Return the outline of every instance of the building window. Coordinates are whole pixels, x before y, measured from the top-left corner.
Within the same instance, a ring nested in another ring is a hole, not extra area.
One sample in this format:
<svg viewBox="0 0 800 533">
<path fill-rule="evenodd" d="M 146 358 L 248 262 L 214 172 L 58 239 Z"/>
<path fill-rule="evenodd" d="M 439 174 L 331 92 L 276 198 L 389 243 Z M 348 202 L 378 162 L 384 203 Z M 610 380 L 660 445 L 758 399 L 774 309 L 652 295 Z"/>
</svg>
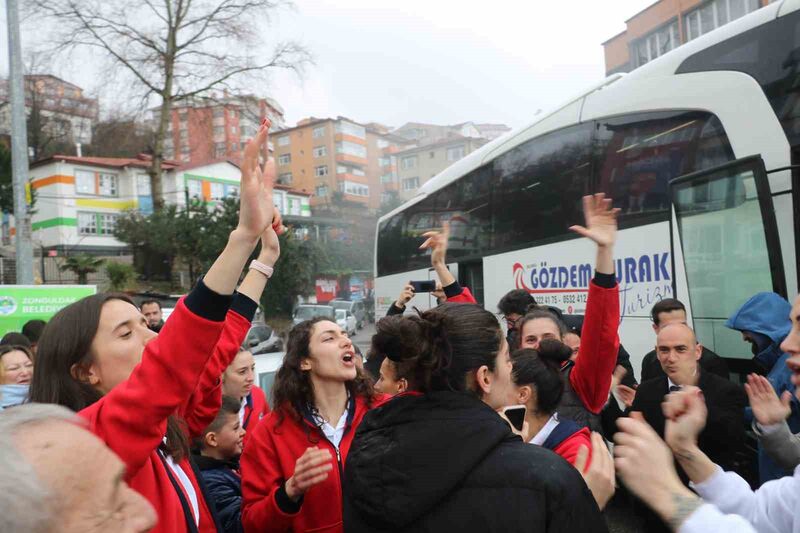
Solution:
<svg viewBox="0 0 800 533">
<path fill-rule="evenodd" d="M 200 180 L 192 179 L 187 179 L 186 183 L 189 198 L 203 198 L 202 187 L 202 183 Z"/>
<path fill-rule="evenodd" d="M 218 158 L 223 158 L 226 154 L 226 143 L 224 142 L 214 143 L 215 149 L 215 158 L 220 159 Z"/>
<path fill-rule="evenodd" d="M 224 108 L 222 107 L 215 107 L 213 110 L 213 118 L 220 118 L 224 117 Z"/>
<path fill-rule="evenodd" d="M 453 147 L 447 149 L 447 161 L 457 161 L 465 156 L 465 148 L 464 144 L 459 146 Z"/>
<path fill-rule="evenodd" d="M 95 194 L 95 176 L 94 172 L 80 170 L 76 170 L 75 175 L 76 193 L 81 194 Z"/>
<path fill-rule="evenodd" d="M 367 197 L 369 196 L 369 187 L 366 185 L 349 181 L 344 181 L 340 183 L 340 189 L 343 193 L 354 196 Z"/>
<path fill-rule="evenodd" d="M 328 196 L 328 186 L 324 185 L 322 185 L 316 187 L 316 196 L 320 197 L 324 197 Z"/>
<path fill-rule="evenodd" d="M 380 182 L 383 184 L 393 183 L 394 181 L 394 176 L 391 174 L 385 174 L 380 177 Z"/>
<path fill-rule="evenodd" d="M 233 143 L 230 144 L 230 151 L 233 152 L 237 152 L 238 150 L 238 143 L 233 142 Z"/>
<path fill-rule="evenodd" d="M 99 225 L 98 226 L 98 234 L 103 235 L 113 235 L 118 217 L 117 215 L 104 213 L 102 214 L 98 214 Z"/>
<path fill-rule="evenodd" d="M 336 153 L 341 154 L 349 155 L 363 159 L 367 157 L 366 148 L 362 145 L 355 143 L 346 141 L 336 142 Z"/>
<path fill-rule="evenodd" d="M 190 151 L 186 150 L 185 150 L 181 152 L 180 159 L 183 162 L 189 162 L 190 160 Z"/>
<path fill-rule="evenodd" d="M 318 146 L 313 148 L 313 155 L 315 158 L 318 157 L 323 157 L 327 155 L 327 151 L 326 146 L 322 145 L 324 146 Z"/>
<path fill-rule="evenodd" d="M 212 200 L 222 200 L 225 196 L 225 188 L 223 183 L 211 182 L 210 185 L 210 195 Z"/>
<path fill-rule="evenodd" d="M 379 160 L 379 165 L 382 166 L 387 166 L 391 165 L 391 159 L 387 157 L 381 157 Z"/>
<path fill-rule="evenodd" d="M 410 169 L 416 168 L 418 160 L 418 158 L 415 154 L 414 156 L 407 156 L 401 158 L 401 168 L 405 170 Z"/>
<path fill-rule="evenodd" d="M 656 30 L 636 41 L 633 45 L 635 66 L 641 66 L 666 53 L 680 45 L 677 21 L 674 21 Z"/>
<path fill-rule="evenodd" d="M 216 137 L 223 137 L 225 132 L 224 127 L 225 126 L 214 126 L 213 129 L 213 136 Z"/>
<path fill-rule="evenodd" d="M 278 164 L 281 165 L 286 165 L 291 163 L 291 154 L 283 154 L 279 156 L 278 160 Z"/>
<path fill-rule="evenodd" d="M 78 212 L 78 224 L 79 234 L 84 235 L 97 235 L 97 216 L 93 213 Z"/>
<path fill-rule="evenodd" d="M 328 166 L 324 165 L 323 166 L 319 166 L 315 167 L 315 175 L 316 177 L 327 176 L 328 174 Z"/>
<path fill-rule="evenodd" d="M 344 121 L 337 121 L 335 127 L 335 132 L 363 139 L 367 138 L 366 137 L 366 130 L 364 126 L 358 125 L 350 122 Z"/>
<path fill-rule="evenodd" d="M 281 146 L 288 146 L 290 143 L 290 137 L 289 135 L 285 135 L 278 138 L 278 145 Z"/>
<path fill-rule="evenodd" d="M 240 190 L 239 186 L 235 185 L 226 184 L 225 187 L 225 197 L 238 197 L 240 194 Z"/>
<path fill-rule="evenodd" d="M 138 174 L 136 178 L 137 190 L 137 196 L 151 196 L 151 180 L 149 175 L 145 174 Z"/>
<path fill-rule="evenodd" d="M 289 172 L 287 173 L 283 173 L 279 174 L 278 179 L 278 183 L 281 184 L 286 185 L 290 185 L 292 182 L 292 174 L 293 173 Z"/>
<path fill-rule="evenodd" d="M 406 191 L 416 190 L 419 186 L 419 177 L 413 177 L 411 178 L 407 178 L 402 180 L 403 190 Z"/>
<path fill-rule="evenodd" d="M 684 20 L 686 31 L 686 40 L 690 41 L 746 14 L 756 10 L 761 6 L 759 0 L 712 0 L 685 15 Z"/>
<path fill-rule="evenodd" d="M 325 126 L 320 126 L 313 129 L 312 137 L 315 138 L 319 138 L 324 137 L 325 133 Z"/>
<path fill-rule="evenodd" d="M 188 130 L 186 129 L 181 129 L 179 133 L 179 136 L 180 140 L 187 140 L 188 138 Z"/>
<path fill-rule="evenodd" d="M 104 173 L 100 173 L 98 180 L 98 194 L 104 196 L 117 196 L 117 176 L 113 174 Z"/>
<path fill-rule="evenodd" d="M 378 139 L 377 142 L 377 147 L 381 149 L 388 147 L 390 143 L 384 139 Z"/>
</svg>

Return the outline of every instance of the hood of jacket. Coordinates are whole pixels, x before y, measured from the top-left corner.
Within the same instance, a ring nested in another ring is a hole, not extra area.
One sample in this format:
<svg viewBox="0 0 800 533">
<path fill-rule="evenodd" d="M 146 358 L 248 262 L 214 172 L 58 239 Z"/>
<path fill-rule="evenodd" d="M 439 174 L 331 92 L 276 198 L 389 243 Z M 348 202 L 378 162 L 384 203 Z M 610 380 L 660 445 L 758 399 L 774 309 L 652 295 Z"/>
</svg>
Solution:
<svg viewBox="0 0 800 533">
<path fill-rule="evenodd" d="M 199 470 L 204 471 L 222 469 L 238 470 L 239 467 L 237 459 L 225 461 L 199 454 L 193 454 L 192 457 Z"/>
<path fill-rule="evenodd" d="M 348 455 L 344 482 L 347 495 L 353 505 L 370 523 L 383 528 L 402 528 L 424 515 L 445 498 L 503 441 L 521 440 L 510 429 L 509 425 L 487 405 L 469 393 L 447 392 L 434 392 L 424 395 L 403 395 L 368 413 L 359 427 L 354 444 Z"/>
<path fill-rule="evenodd" d="M 725 324 L 728 328 L 740 331 L 748 331 L 765 335 L 771 339 L 775 344 L 780 344 L 788 334 L 791 329 L 791 321 L 789 317 L 791 310 L 791 304 L 777 294 L 770 292 L 762 292 L 753 296 L 731 315 Z"/>
</svg>

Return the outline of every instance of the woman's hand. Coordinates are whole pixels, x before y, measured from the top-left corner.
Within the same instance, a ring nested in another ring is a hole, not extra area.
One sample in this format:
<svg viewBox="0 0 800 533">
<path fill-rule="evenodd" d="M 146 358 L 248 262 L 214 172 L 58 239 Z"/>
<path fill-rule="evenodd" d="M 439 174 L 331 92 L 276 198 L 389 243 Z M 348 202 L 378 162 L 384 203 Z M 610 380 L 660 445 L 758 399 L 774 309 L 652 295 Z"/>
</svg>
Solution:
<svg viewBox="0 0 800 533">
<path fill-rule="evenodd" d="M 241 167 L 240 200 L 240 211 L 237 232 L 255 242 L 274 220 L 273 187 L 275 179 L 275 162 L 273 158 L 268 158 L 263 168 L 259 165 L 259 155 L 267 143 L 270 124 L 269 119 L 265 119 L 256 136 L 248 142 L 245 148 Z"/>
<path fill-rule="evenodd" d="M 616 208 L 612 208 L 612 199 L 606 199 L 603 193 L 585 196 L 583 198 L 583 209 L 586 227 L 578 225 L 571 226 L 569 229 L 593 241 L 600 247 L 610 247 L 616 242 L 617 234 L 617 216 L 620 210 Z"/>
<path fill-rule="evenodd" d="M 604 508 L 615 492 L 616 482 L 614 465 L 609 451 L 601 435 L 594 431 L 591 436 L 592 450 L 592 460 L 590 466 L 586 468 L 589 454 L 589 450 L 585 445 L 580 447 L 576 458 L 575 467 L 582 475 L 593 495 L 600 509 Z"/>
<path fill-rule="evenodd" d="M 295 469 L 293 476 L 286 481 L 286 492 L 288 497 L 292 500 L 296 502 L 311 488 L 327 479 L 328 473 L 333 469 L 332 461 L 333 459 L 331 453 L 326 449 L 321 450 L 317 447 L 308 448 L 303 455 L 297 459 Z"/>
<path fill-rule="evenodd" d="M 446 255 L 450 233 L 449 222 L 444 222 L 442 231 L 430 231 L 423 234 L 426 239 L 419 248 L 420 250 L 431 249 L 431 260 L 432 266 L 444 265 L 446 261 Z"/>
<path fill-rule="evenodd" d="M 750 374 L 747 379 L 747 382 L 744 386 L 747 393 L 752 410 L 757 422 L 762 426 L 769 426 L 781 423 L 785 421 L 791 413 L 791 401 L 792 395 L 790 391 L 785 391 L 780 398 L 777 395 L 769 381 L 765 377 L 754 374 Z"/>
</svg>

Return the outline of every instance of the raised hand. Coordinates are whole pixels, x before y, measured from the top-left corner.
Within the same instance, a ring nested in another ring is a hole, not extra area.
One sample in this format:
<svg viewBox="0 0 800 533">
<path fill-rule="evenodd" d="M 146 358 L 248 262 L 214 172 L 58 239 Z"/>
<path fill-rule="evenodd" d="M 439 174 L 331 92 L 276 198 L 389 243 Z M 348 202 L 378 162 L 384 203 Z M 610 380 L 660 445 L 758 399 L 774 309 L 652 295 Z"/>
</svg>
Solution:
<svg viewBox="0 0 800 533">
<path fill-rule="evenodd" d="M 576 458 L 575 467 L 582 475 L 593 495 L 600 509 L 604 508 L 615 492 L 616 484 L 615 468 L 610 454 L 601 435 L 593 431 L 591 438 L 592 448 L 592 461 L 587 469 L 586 465 L 590 451 L 585 445 L 580 447 Z"/>
<path fill-rule="evenodd" d="M 446 260 L 446 255 L 450 233 L 449 222 L 444 222 L 442 231 L 430 231 L 423 234 L 426 239 L 419 248 L 420 250 L 431 249 L 431 265 L 444 264 Z"/>
<path fill-rule="evenodd" d="M 280 255 L 280 244 L 278 236 L 285 231 L 280 213 L 275 209 L 275 215 L 273 221 L 261 235 L 261 249 L 258 258 L 259 261 L 270 266 L 274 266 Z"/>
<path fill-rule="evenodd" d="M 585 196 L 583 198 L 583 207 L 585 222 L 586 226 L 575 225 L 570 227 L 569 229 L 595 242 L 598 246 L 605 247 L 611 246 L 615 243 L 617 235 L 617 216 L 620 210 L 612 207 L 612 203 L 611 199 L 606 199 L 603 193 Z"/>
<path fill-rule="evenodd" d="M 273 187 L 275 180 L 275 163 L 273 158 L 268 158 L 263 167 L 259 163 L 259 154 L 267 144 L 270 125 L 269 119 L 265 119 L 256 136 L 248 142 L 245 148 L 241 169 L 241 184 L 239 224 L 237 228 L 240 233 L 250 238 L 255 242 L 273 221 L 274 217 L 273 194 Z"/>
<path fill-rule="evenodd" d="M 780 398 L 777 395 L 769 381 L 765 377 L 754 374 L 750 374 L 747 379 L 747 383 L 744 386 L 748 396 L 754 417 L 761 426 L 769 426 L 783 422 L 791 413 L 791 406 L 790 406 L 792 395 L 790 391 L 785 391 Z"/>
<path fill-rule="evenodd" d="M 696 387 L 685 387 L 683 390 L 668 394 L 662 404 L 662 409 L 666 420 L 665 425 L 665 440 L 674 452 L 692 446 L 696 445 L 699 434 L 705 426 L 707 418 L 707 408 L 701 390 Z"/>
<path fill-rule="evenodd" d="M 406 284 L 396 301 L 396 305 L 400 308 L 404 308 L 407 303 L 413 298 L 415 294 L 413 286 L 410 284 Z"/>
<path fill-rule="evenodd" d="M 289 498 L 296 501 L 311 488 L 327 479 L 329 473 L 333 467 L 331 453 L 326 449 L 321 449 L 314 447 L 307 449 L 303 455 L 297 459 L 294 474 L 286 481 L 286 493 Z"/>
</svg>

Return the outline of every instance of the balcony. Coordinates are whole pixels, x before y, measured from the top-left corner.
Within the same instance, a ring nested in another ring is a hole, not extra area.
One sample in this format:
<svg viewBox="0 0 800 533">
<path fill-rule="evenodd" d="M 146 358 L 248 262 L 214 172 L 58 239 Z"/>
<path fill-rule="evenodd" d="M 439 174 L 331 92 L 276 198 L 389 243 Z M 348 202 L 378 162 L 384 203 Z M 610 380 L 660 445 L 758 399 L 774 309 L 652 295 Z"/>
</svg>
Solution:
<svg viewBox="0 0 800 533">
<path fill-rule="evenodd" d="M 336 177 L 338 181 L 344 180 L 351 181 L 357 183 L 361 183 L 367 185 L 369 184 L 368 179 L 366 175 L 362 176 L 356 175 L 349 173 L 337 173 Z"/>
<path fill-rule="evenodd" d="M 362 166 L 367 166 L 367 159 L 362 157 L 354 156 L 349 154 L 337 153 L 335 159 L 338 162 L 354 164 Z"/>
<path fill-rule="evenodd" d="M 336 133 L 334 137 L 334 142 L 340 142 L 344 141 L 362 145 L 366 147 L 366 139 L 344 133 Z"/>
</svg>

